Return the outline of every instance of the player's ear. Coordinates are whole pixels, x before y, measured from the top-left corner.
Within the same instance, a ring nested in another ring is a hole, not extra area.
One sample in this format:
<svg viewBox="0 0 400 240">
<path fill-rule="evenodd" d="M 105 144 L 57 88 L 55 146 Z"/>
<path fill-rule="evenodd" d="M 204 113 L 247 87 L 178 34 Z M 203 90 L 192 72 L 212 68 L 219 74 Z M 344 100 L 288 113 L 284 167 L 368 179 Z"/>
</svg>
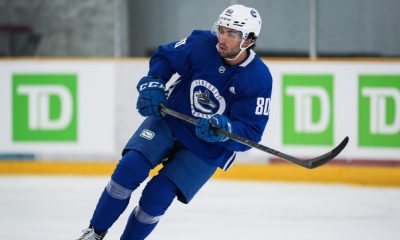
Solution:
<svg viewBox="0 0 400 240">
<path fill-rule="evenodd" d="M 253 39 L 251 38 L 247 38 L 244 42 L 242 46 L 243 47 L 245 48 L 249 46 L 253 41 Z"/>
</svg>

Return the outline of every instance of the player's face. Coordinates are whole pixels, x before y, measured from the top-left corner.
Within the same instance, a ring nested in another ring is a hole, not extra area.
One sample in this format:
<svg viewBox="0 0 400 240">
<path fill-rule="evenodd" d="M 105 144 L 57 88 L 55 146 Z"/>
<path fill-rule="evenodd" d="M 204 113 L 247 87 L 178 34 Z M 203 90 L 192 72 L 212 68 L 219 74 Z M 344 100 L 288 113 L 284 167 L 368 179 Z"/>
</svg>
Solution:
<svg viewBox="0 0 400 240">
<path fill-rule="evenodd" d="M 219 49 L 220 55 L 224 58 L 234 58 L 240 51 L 240 46 L 239 48 L 242 38 L 242 33 L 239 31 L 232 29 L 220 26 L 218 26 L 217 33 L 219 44 Z"/>
</svg>

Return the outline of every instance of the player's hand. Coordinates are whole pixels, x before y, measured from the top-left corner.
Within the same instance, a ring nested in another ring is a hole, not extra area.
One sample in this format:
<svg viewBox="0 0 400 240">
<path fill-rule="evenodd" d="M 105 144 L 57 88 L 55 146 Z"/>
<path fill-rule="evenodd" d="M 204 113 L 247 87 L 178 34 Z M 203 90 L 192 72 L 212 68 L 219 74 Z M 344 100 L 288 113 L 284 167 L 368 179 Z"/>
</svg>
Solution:
<svg viewBox="0 0 400 240">
<path fill-rule="evenodd" d="M 219 128 L 228 132 L 232 132 L 231 122 L 230 121 L 226 116 L 222 115 L 215 115 L 210 119 L 208 119 L 200 118 L 196 120 L 196 128 L 195 128 L 197 136 L 202 139 L 209 142 L 222 142 L 228 140 L 226 136 L 218 134 L 213 130 L 210 124 L 210 122 L 217 126 Z"/>
<path fill-rule="evenodd" d="M 137 90 L 139 91 L 139 95 L 136 107 L 142 116 L 147 116 L 162 117 L 159 111 L 159 107 L 160 103 L 162 103 L 166 101 L 165 89 L 164 84 L 162 80 L 158 78 L 154 78 L 150 76 L 147 76 L 142 78 L 139 82 L 137 86 Z"/>
</svg>

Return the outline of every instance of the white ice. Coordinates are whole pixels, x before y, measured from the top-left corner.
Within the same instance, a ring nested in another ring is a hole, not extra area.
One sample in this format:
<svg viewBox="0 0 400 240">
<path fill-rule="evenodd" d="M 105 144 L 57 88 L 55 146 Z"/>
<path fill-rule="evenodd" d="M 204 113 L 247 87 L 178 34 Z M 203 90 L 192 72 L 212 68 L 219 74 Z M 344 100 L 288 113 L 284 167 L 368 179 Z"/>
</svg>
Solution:
<svg viewBox="0 0 400 240">
<path fill-rule="evenodd" d="M 211 180 L 188 206 L 175 201 L 148 240 L 202 240 L 206 239 L 231 240 L 364 240 L 400 240 L 400 188 L 378 188 L 342 185 L 286 183 L 227 181 Z M 109 177 L 13 176 L 0 176 L 0 240 L 7 240 L 49 240 L 76 239 L 87 225 L 99 196 Z M 133 194 L 129 207 L 111 229 L 105 240 L 117 240 L 122 232 L 129 213 L 137 202 L 141 189 Z"/>
</svg>

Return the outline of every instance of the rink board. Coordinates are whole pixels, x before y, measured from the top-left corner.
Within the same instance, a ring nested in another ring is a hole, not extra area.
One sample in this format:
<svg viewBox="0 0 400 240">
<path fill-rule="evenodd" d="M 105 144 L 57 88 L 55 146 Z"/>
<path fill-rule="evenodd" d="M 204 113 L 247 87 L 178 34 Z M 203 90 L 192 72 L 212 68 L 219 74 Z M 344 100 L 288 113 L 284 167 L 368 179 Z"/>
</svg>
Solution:
<svg viewBox="0 0 400 240">
<path fill-rule="evenodd" d="M 0 159 L 2 154 L 31 154 L 37 159 L 60 161 L 73 161 L 90 159 L 111 160 L 118 158 L 124 145 L 143 119 L 134 108 L 137 97 L 136 82 L 148 72 L 148 59 L 79 59 L 38 58 L 33 59 L 0 59 Z M 274 80 L 269 122 L 262 138 L 261 144 L 291 155 L 303 158 L 311 158 L 329 151 L 347 135 L 350 139 L 349 144 L 338 157 L 347 161 L 359 160 L 374 161 L 400 161 L 400 60 L 390 60 L 374 59 L 370 60 L 360 59 L 353 61 L 347 59 L 310 61 L 263 59 L 269 67 Z M 238 163 L 265 163 L 267 157 L 265 153 L 257 150 L 251 150 L 237 157 Z"/>
</svg>

